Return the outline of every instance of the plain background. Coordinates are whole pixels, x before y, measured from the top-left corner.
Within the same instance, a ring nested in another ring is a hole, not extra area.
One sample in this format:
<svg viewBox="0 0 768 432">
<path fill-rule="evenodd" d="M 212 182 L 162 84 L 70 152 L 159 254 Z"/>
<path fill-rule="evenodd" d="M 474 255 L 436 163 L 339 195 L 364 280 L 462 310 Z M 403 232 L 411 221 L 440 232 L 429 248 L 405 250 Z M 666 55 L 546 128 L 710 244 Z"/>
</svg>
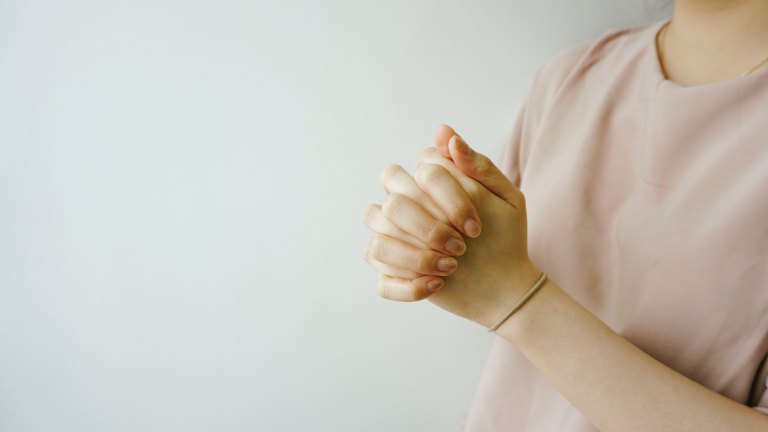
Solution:
<svg viewBox="0 0 768 432">
<path fill-rule="evenodd" d="M 497 159 L 536 70 L 558 51 L 610 29 L 664 19 L 671 12 L 649 0 L 449 1 L 277 1 L 194 0 L 68 1 L 0 0 L 0 430 L 5 432 L 72 431 L 457 431 L 469 405 L 493 336 L 474 323 L 445 312 L 429 302 L 403 303 L 380 299 L 375 292 L 376 274 L 360 257 L 370 233 L 359 220 L 364 205 L 384 199 L 377 173 L 390 162 L 412 169 L 419 151 L 431 144 L 435 125 L 450 123 L 479 150 Z"/>
</svg>

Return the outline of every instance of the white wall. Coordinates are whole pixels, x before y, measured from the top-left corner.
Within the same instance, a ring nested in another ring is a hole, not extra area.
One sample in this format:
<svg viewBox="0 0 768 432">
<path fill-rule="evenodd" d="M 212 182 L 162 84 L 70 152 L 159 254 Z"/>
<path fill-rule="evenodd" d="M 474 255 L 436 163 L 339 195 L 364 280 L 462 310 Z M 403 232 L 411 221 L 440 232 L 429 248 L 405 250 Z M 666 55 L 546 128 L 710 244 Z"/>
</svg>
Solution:
<svg viewBox="0 0 768 432">
<path fill-rule="evenodd" d="M 447 313 L 428 302 L 398 303 L 377 297 L 374 272 L 359 256 L 369 233 L 359 220 L 364 205 L 383 200 L 377 173 L 391 161 L 412 169 L 418 151 L 431 144 L 435 124 L 451 123 L 481 151 L 497 156 L 536 69 L 559 50 L 609 29 L 664 18 L 667 12 L 645 13 L 652 1 L 323 1 L 170 0 L 84 1 L 0 0 L 0 430 L 5 432 L 68 431 L 456 431 L 470 403 L 492 336 L 474 323 Z"/>
</svg>

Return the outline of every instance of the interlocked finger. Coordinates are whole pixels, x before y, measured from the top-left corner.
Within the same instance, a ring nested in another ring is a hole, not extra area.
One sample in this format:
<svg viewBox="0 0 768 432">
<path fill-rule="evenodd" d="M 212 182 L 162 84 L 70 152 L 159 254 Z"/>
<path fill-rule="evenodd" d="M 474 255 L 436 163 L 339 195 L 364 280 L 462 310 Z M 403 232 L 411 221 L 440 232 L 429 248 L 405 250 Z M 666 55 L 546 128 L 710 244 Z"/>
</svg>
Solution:
<svg viewBox="0 0 768 432">
<path fill-rule="evenodd" d="M 389 277 L 384 275 L 380 275 L 377 284 L 377 291 L 380 296 L 386 299 L 400 301 L 406 301 L 408 302 L 421 300 L 430 296 L 443 285 L 442 279 L 429 276 L 424 276 L 417 279 L 411 280 Z"/>
<path fill-rule="evenodd" d="M 400 166 L 396 164 L 390 164 L 380 173 L 380 180 L 384 188 L 388 194 L 397 193 L 407 196 L 422 206 L 435 218 L 446 223 L 450 223 L 450 219 L 444 214 L 428 194 L 421 190 L 416 182 L 410 174 Z"/>
<path fill-rule="evenodd" d="M 369 240 L 367 255 L 371 258 L 394 267 L 415 272 L 423 275 L 446 276 L 452 273 L 457 268 L 457 260 L 453 257 L 431 250 L 423 250 L 397 239 L 380 234 L 376 234 Z"/>
<path fill-rule="evenodd" d="M 462 235 L 447 224 L 434 218 L 421 206 L 406 196 L 398 193 L 388 195 L 382 207 L 382 212 L 387 219 L 404 231 L 425 243 L 432 249 L 452 255 L 462 255 L 466 248 Z"/>
<path fill-rule="evenodd" d="M 386 276 L 412 280 L 424 276 L 424 275 L 405 269 L 398 268 L 388 264 L 378 261 L 370 256 L 370 242 L 365 245 L 363 252 L 363 257 L 365 261 L 381 274 Z"/>
<path fill-rule="evenodd" d="M 381 205 L 375 204 L 371 204 L 364 209 L 362 217 L 365 226 L 374 232 L 389 236 L 403 241 L 421 249 L 431 249 L 428 245 L 412 235 L 404 231 L 393 223 L 383 214 Z"/>
<path fill-rule="evenodd" d="M 471 191 L 475 191 L 483 187 L 480 183 L 461 172 L 461 170 L 450 160 L 441 155 L 435 147 L 429 147 L 422 152 L 417 163 L 415 171 L 419 171 L 422 164 L 435 164 L 440 166 L 447 170 L 458 182 L 465 191 L 470 195 L 472 195 Z"/>
<path fill-rule="evenodd" d="M 471 237 L 477 237 L 480 233 L 480 219 L 474 206 L 469 196 L 456 179 L 448 170 L 441 165 L 432 163 L 421 163 L 415 171 L 415 179 L 419 187 L 431 197 L 448 217 L 453 225 L 461 229 L 463 233 Z"/>
</svg>

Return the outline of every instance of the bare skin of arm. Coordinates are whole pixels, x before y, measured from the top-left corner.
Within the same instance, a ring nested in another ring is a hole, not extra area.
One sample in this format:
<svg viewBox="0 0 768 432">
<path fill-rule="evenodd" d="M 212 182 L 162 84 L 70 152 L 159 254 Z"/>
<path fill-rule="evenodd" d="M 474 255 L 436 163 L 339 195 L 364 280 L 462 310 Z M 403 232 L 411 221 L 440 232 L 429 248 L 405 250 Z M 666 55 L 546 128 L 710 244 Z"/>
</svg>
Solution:
<svg viewBox="0 0 768 432">
<path fill-rule="evenodd" d="M 497 334 L 514 344 L 557 389 L 599 429 L 604 432 L 639 431 L 713 432 L 718 431 L 768 431 L 768 416 L 725 397 L 697 383 L 654 359 L 608 327 L 564 292 L 553 279 L 547 279 L 544 286 L 516 313 L 497 330 Z"/>
</svg>

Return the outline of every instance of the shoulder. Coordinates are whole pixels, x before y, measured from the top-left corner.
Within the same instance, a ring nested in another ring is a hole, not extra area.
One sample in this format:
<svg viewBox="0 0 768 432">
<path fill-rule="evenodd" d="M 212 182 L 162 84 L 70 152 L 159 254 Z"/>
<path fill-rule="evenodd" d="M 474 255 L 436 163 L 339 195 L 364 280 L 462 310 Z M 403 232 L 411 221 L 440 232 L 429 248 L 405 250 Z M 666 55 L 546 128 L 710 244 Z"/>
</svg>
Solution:
<svg viewBox="0 0 768 432">
<path fill-rule="evenodd" d="M 638 25 L 607 29 L 597 36 L 592 37 L 567 46 L 558 51 L 545 63 L 539 67 L 534 76 L 529 98 L 538 100 L 536 104 L 545 107 L 546 101 L 553 98 L 560 89 L 571 81 L 582 78 L 588 74 L 591 69 L 602 66 L 611 67 L 625 59 L 641 54 L 652 38 L 651 31 L 660 22 L 654 22 Z"/>
<path fill-rule="evenodd" d="M 560 100 L 566 103 L 579 103 L 573 100 L 558 99 L 558 94 L 568 88 L 579 89 L 572 93 L 585 98 L 593 97 L 600 85 L 609 85 L 609 81 L 620 77 L 620 68 L 632 67 L 648 48 L 648 44 L 653 42 L 653 30 L 659 22 L 633 26 L 607 29 L 597 36 L 585 39 L 567 46 L 558 51 L 536 70 L 525 99 L 518 113 L 514 129 L 513 141 L 518 148 L 507 149 L 510 160 L 505 160 L 511 172 L 520 172 L 534 146 L 544 120 L 551 111 L 551 106 Z M 583 85 L 586 80 L 595 80 Z M 521 165 L 515 169 L 515 164 Z"/>
<path fill-rule="evenodd" d="M 599 38 L 593 37 L 571 45 L 559 51 L 538 69 L 534 77 L 533 86 L 536 91 L 543 94 L 555 92 L 567 78 L 568 74 L 575 69 L 581 64 L 585 63 L 594 50 L 593 47 Z"/>
</svg>

